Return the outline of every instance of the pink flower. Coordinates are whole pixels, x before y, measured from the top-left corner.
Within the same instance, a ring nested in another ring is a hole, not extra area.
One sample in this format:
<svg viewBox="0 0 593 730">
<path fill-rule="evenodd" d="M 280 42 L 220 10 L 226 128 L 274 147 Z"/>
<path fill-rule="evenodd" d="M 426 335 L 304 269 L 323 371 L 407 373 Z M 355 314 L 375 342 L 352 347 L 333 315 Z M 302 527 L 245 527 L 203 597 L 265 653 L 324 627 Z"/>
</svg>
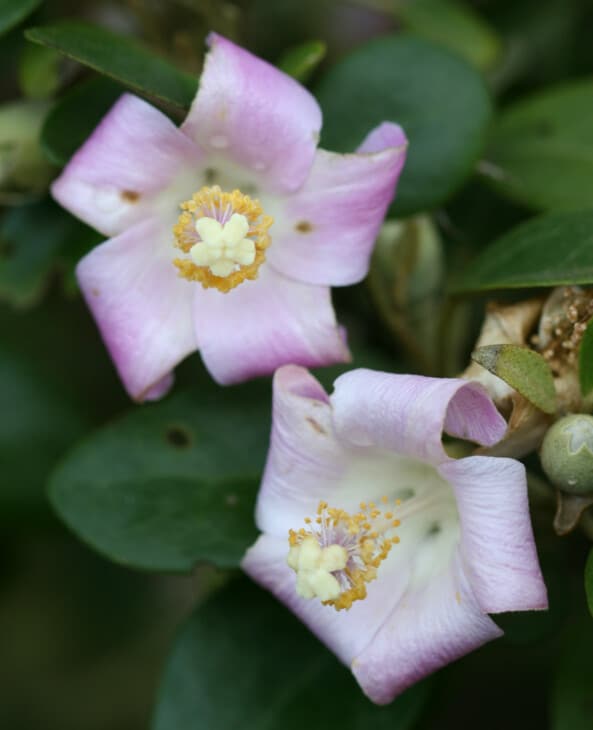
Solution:
<svg viewBox="0 0 593 730">
<path fill-rule="evenodd" d="M 135 96 L 123 95 L 53 184 L 52 194 L 65 208 L 110 238 L 91 252 L 77 266 L 78 281 L 127 390 L 137 400 L 160 397 L 171 386 L 173 367 L 197 348 L 215 380 L 226 384 L 273 372 L 279 365 L 291 362 L 314 366 L 349 360 L 343 330 L 336 323 L 328 287 L 354 284 L 365 276 L 372 247 L 404 163 L 407 139 L 399 126 L 385 122 L 371 132 L 355 154 L 335 154 L 317 148 L 321 119 L 320 108 L 307 90 L 285 74 L 218 35 L 213 34 L 199 90 L 184 124 L 178 129 L 164 114 Z"/>
<path fill-rule="evenodd" d="M 487 613 L 547 608 L 547 600 L 530 524 L 524 467 L 514 459 L 476 456 L 454 459 L 447 455 L 441 441 L 443 433 L 490 446 L 503 436 L 506 424 L 481 386 L 458 379 L 440 379 L 357 370 L 338 378 L 331 398 L 305 369 L 287 365 L 276 372 L 271 443 L 257 507 L 257 524 L 263 533 L 242 559 L 245 571 L 293 610 L 352 671 L 365 693 L 376 703 L 385 704 L 422 677 L 502 634 Z"/>
</svg>

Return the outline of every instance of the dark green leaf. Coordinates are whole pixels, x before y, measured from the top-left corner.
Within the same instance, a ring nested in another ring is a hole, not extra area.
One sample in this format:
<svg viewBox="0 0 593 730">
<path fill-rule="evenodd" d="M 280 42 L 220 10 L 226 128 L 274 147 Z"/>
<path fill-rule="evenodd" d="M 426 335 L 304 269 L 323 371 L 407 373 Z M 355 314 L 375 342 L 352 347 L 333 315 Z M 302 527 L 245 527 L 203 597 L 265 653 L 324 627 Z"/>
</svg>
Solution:
<svg viewBox="0 0 593 730">
<path fill-rule="evenodd" d="M 105 77 L 96 77 L 76 87 L 58 101 L 48 114 L 41 132 L 41 144 L 47 156 L 54 164 L 65 165 L 76 150 L 80 147 L 124 90 L 122 86 Z"/>
<path fill-rule="evenodd" d="M 468 4 L 455 0 L 404 0 L 397 12 L 409 29 L 427 40 L 441 44 L 455 52 L 480 69 L 487 69 L 493 66 L 501 52 L 501 42 L 495 32 Z"/>
<path fill-rule="evenodd" d="M 3 34 L 20 23 L 27 17 L 41 4 L 41 0 L 0 0 L 0 34 Z"/>
<path fill-rule="evenodd" d="M 593 319 L 588 324 L 581 341 L 579 349 L 579 376 L 581 392 L 583 397 L 587 397 L 593 389 Z"/>
<path fill-rule="evenodd" d="M 491 112 L 491 102 L 479 73 L 461 59 L 439 47 L 413 37 L 401 35 L 372 41 L 335 65 L 324 78 L 318 89 L 318 95 L 324 114 L 323 147 L 340 151 L 353 151 L 372 128 L 384 121 L 400 123 L 410 141 L 407 159 L 392 212 L 401 216 L 435 207 L 447 199 L 463 182 L 471 172 L 482 149 Z"/>
<path fill-rule="evenodd" d="M 415 686 L 387 707 L 376 707 L 366 699 L 350 674 L 285 608 L 258 588 L 241 579 L 232 583 L 195 612 L 180 635 L 166 669 L 152 730 L 176 730 L 198 726 L 212 730 L 257 730 L 318 728 L 348 730 L 407 730 L 415 725 L 427 697 L 429 686 L 426 682 Z"/>
<path fill-rule="evenodd" d="M 593 617 L 593 547 L 589 554 L 585 569 L 585 576 L 584 576 L 587 601 L 588 607 L 591 614 Z"/>
<path fill-rule="evenodd" d="M 590 619 L 573 625 L 562 645 L 563 649 L 557 668 L 557 672 L 551 696 L 551 730 L 590 730 L 593 716 L 593 663 L 590 659 L 593 655 L 593 624 Z"/>
<path fill-rule="evenodd" d="M 311 41 L 287 50 L 278 63 L 279 68 L 299 81 L 303 83 L 307 81 L 312 73 L 326 55 L 326 44 L 321 41 Z"/>
<path fill-rule="evenodd" d="M 83 433 L 87 423 L 82 409 L 76 407 L 62 394 L 58 392 L 52 380 L 43 376 L 43 368 L 35 368 L 27 358 L 15 355 L 2 347 L 0 351 L 0 400 L 3 416 L 0 421 L 0 519 L 4 520 L 6 511 L 31 507 L 37 507 L 45 501 L 43 491 L 49 471 L 66 448 Z"/>
<path fill-rule="evenodd" d="M 474 261 L 459 280 L 454 283 L 452 290 L 457 293 L 510 288 L 521 288 L 593 283 L 593 211 L 577 211 L 545 215 L 532 219 L 510 231 L 485 249 Z"/>
<path fill-rule="evenodd" d="M 40 202 L 9 209 L 5 214 L 0 224 L 0 297 L 17 306 L 25 307 L 35 304 L 43 294 L 48 277 L 62 253 L 72 246 L 79 250 L 86 241 L 88 248 L 97 243 L 99 236 L 48 199 Z"/>
<path fill-rule="evenodd" d="M 60 82 L 59 67 L 62 56 L 56 51 L 48 47 L 25 43 L 20 61 L 19 74 L 20 86 L 24 95 L 32 99 L 45 99 L 55 94 Z"/>
<path fill-rule="evenodd" d="M 503 380 L 543 412 L 553 414 L 556 410 L 556 396 L 553 376 L 548 364 L 540 354 L 526 347 L 509 344 L 479 346 L 472 354 L 472 359 Z"/>
<path fill-rule="evenodd" d="M 255 536 L 253 509 L 269 435 L 269 398 L 259 386 L 223 390 L 206 385 L 181 392 L 159 403 L 138 408 L 119 421 L 95 434 L 69 456 L 51 479 L 50 495 L 53 506 L 62 518 L 80 537 L 117 562 L 152 570 L 189 571 L 198 560 L 207 560 L 222 566 L 235 566 Z"/>
<path fill-rule="evenodd" d="M 139 93 L 159 101 L 178 110 L 184 111 L 188 109 L 195 94 L 198 82 L 196 78 L 181 71 L 164 59 L 156 55 L 133 39 L 118 35 L 100 27 L 78 22 L 64 21 L 53 25 L 29 29 L 26 33 L 26 37 L 33 42 L 53 48 L 65 55 L 115 80 Z"/>
<path fill-rule="evenodd" d="M 593 127 L 589 121 L 593 115 L 593 81 L 586 80 L 566 84 L 521 100 L 504 112 L 494 128 L 487 155 L 490 164 L 483 166 L 483 170 L 501 193 L 535 208 L 545 210 L 576 209 L 593 206 Z"/>
</svg>

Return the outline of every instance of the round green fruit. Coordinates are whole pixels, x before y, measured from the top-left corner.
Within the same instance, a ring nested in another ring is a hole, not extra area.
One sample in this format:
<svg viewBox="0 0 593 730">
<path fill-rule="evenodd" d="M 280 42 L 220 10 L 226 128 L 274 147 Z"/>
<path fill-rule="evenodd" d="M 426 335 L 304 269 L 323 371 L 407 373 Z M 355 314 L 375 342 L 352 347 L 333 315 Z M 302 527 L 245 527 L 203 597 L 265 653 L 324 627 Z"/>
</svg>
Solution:
<svg viewBox="0 0 593 730">
<path fill-rule="evenodd" d="M 543 441 L 540 453 L 540 459 L 544 470 L 551 482 L 564 492 L 580 495 L 593 493 L 593 416 L 582 414 L 577 414 L 560 418 L 547 432 Z"/>
</svg>

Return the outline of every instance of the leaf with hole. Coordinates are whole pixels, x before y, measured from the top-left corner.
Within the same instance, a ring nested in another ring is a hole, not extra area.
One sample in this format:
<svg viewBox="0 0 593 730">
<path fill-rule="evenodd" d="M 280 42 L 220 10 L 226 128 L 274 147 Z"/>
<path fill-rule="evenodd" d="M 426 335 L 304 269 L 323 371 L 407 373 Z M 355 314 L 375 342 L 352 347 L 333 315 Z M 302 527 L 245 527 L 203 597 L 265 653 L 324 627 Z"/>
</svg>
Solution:
<svg viewBox="0 0 593 730">
<path fill-rule="evenodd" d="M 546 413 L 553 414 L 556 410 L 556 396 L 553 376 L 549 366 L 542 356 L 528 348 L 516 345 L 505 344 L 503 345 L 491 345 L 479 347 L 471 354 L 473 360 L 504 381 L 522 395 L 535 406 Z"/>
<path fill-rule="evenodd" d="M 259 384 L 224 390 L 206 382 L 155 404 L 144 406 L 94 434 L 68 456 L 51 478 L 50 498 L 55 510 L 71 529 L 96 549 L 117 562 L 143 569 L 178 572 L 189 572 L 197 561 L 204 560 L 225 567 L 236 566 L 256 534 L 253 515 L 255 499 L 268 442 L 270 405 L 267 390 L 264 395 Z"/>
</svg>

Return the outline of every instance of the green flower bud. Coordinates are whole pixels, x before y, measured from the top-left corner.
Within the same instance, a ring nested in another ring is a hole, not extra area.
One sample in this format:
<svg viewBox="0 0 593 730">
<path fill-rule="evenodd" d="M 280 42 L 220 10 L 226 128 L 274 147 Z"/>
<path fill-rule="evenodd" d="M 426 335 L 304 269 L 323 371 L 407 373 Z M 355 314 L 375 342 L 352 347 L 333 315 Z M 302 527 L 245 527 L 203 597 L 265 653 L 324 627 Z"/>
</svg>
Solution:
<svg viewBox="0 0 593 730">
<path fill-rule="evenodd" d="M 548 430 L 543 441 L 540 453 L 540 458 L 543 469 L 553 484 L 563 491 L 572 494 L 583 495 L 593 492 L 593 416 L 582 414 L 575 414 L 560 419 Z"/>
</svg>

